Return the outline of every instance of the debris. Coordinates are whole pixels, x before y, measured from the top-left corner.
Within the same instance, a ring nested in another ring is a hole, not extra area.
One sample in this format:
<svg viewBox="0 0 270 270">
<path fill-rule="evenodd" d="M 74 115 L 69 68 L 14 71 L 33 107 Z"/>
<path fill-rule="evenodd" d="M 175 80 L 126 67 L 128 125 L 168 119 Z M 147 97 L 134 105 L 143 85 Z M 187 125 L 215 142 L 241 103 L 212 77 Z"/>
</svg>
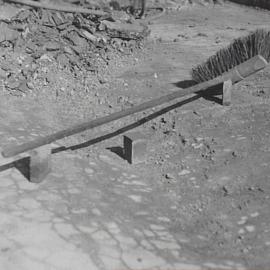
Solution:
<svg viewBox="0 0 270 270">
<path fill-rule="evenodd" d="M 0 23 L 0 43 L 4 42 L 5 41 L 9 41 L 11 42 L 15 40 L 19 37 L 19 33 L 18 32 L 14 30 L 9 28 L 7 23 L 1 22 Z"/>
<path fill-rule="evenodd" d="M 174 176 L 170 173 L 166 173 L 165 176 L 166 179 L 174 179 Z"/>
<path fill-rule="evenodd" d="M 4 21 L 7 22 L 11 21 L 11 19 L 15 17 L 20 11 L 22 11 L 23 10 L 15 7 L 16 6 L 8 5 L 2 5 L 0 11 L 0 21 Z"/>
<path fill-rule="evenodd" d="M 58 42 L 52 41 L 50 41 L 44 45 L 44 49 L 48 51 L 56 51 L 60 49 L 61 47 L 61 46 Z"/>
<path fill-rule="evenodd" d="M 123 11 L 113 11 L 110 16 L 110 19 L 115 22 L 131 22 L 132 20 L 132 16 L 131 16 L 125 12 Z"/>
<path fill-rule="evenodd" d="M 149 35 L 150 31 L 148 27 L 145 25 L 136 23 L 132 24 L 117 22 L 112 22 L 105 20 L 102 23 L 110 36 L 115 38 L 130 39 L 142 39 Z"/>
<path fill-rule="evenodd" d="M 1 68 L 0 69 L 0 79 L 5 79 L 6 77 L 6 71 Z"/>
<path fill-rule="evenodd" d="M 82 30 L 83 35 L 89 40 L 94 43 L 98 43 L 99 39 L 99 38 L 89 32 L 85 30 Z"/>
<path fill-rule="evenodd" d="M 99 81 L 101 84 L 106 84 L 108 81 L 106 78 L 102 77 L 101 78 L 100 76 Z"/>
<path fill-rule="evenodd" d="M 101 67 L 101 63 L 107 64 L 108 59 L 104 55 L 105 51 L 109 51 L 114 50 L 121 53 L 128 53 L 128 50 L 132 51 L 135 47 L 140 48 L 142 40 L 149 34 L 149 30 L 148 26 L 136 22 L 134 18 L 122 10 L 109 12 L 102 11 L 102 5 L 95 6 L 101 10 L 87 9 L 77 6 L 48 4 L 44 2 L 13 0 L 11 2 L 23 4 L 31 6 L 36 8 L 27 7 L 27 9 L 15 7 L 12 3 L 8 3 L 2 6 L 0 12 L 0 46 L 7 48 L 8 46 L 14 50 L 19 51 L 18 59 L 15 59 L 13 52 L 8 55 L 4 53 L 0 63 L 0 76 L 9 90 L 28 89 L 29 84 L 36 75 L 34 66 L 41 61 L 46 61 L 52 63 L 57 62 L 60 68 L 68 69 L 77 76 L 80 71 L 87 71 L 97 73 Z M 95 5 L 91 2 L 83 4 L 88 7 Z M 101 77 L 99 82 L 102 84 L 106 83 L 106 80 Z M 27 63 L 23 58 L 28 59 Z M 71 11 L 67 14 L 65 11 Z"/>
<path fill-rule="evenodd" d="M 182 171 L 178 173 L 179 176 L 183 176 L 191 173 L 190 172 L 190 171 L 186 169 L 183 169 Z"/>
</svg>

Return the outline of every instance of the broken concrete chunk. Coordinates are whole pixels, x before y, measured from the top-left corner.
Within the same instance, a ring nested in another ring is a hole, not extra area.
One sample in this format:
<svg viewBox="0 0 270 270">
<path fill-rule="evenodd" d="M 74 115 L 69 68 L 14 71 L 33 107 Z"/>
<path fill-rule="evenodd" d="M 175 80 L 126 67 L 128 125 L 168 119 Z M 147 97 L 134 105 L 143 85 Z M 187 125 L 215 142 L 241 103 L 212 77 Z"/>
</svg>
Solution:
<svg viewBox="0 0 270 270">
<path fill-rule="evenodd" d="M 60 49 L 61 47 L 61 46 L 58 42 L 52 41 L 50 41 L 46 43 L 44 47 L 44 49 L 46 49 L 48 51 L 56 51 Z"/>
<path fill-rule="evenodd" d="M 150 33 L 150 29 L 145 25 L 136 23 L 132 24 L 117 22 L 113 22 L 105 20 L 103 20 L 102 23 L 105 27 L 108 33 L 111 37 L 127 39 L 138 39 L 143 38 L 149 35 Z"/>
<path fill-rule="evenodd" d="M 23 10 L 20 8 L 16 8 L 15 6 L 11 5 L 5 5 L 1 4 L 0 13 L 0 21 L 4 21 L 8 22 L 12 20 L 12 18 L 13 18 L 21 11 Z"/>
<path fill-rule="evenodd" d="M 0 69 L 0 79 L 5 79 L 6 77 L 6 71 L 1 68 Z"/>
<path fill-rule="evenodd" d="M 6 41 L 12 41 L 16 40 L 19 36 L 19 34 L 18 32 L 14 30 L 9 28 L 8 26 L 9 25 L 3 22 L 0 22 L 0 43 Z"/>
<path fill-rule="evenodd" d="M 89 40 L 94 43 L 98 43 L 99 39 L 99 38 L 89 32 L 85 30 L 82 30 L 83 35 Z"/>
<path fill-rule="evenodd" d="M 111 19 L 116 22 L 116 21 L 121 22 L 127 22 L 131 20 L 131 16 L 125 12 L 124 11 L 120 11 L 114 10 L 115 11 L 111 12 Z"/>
</svg>

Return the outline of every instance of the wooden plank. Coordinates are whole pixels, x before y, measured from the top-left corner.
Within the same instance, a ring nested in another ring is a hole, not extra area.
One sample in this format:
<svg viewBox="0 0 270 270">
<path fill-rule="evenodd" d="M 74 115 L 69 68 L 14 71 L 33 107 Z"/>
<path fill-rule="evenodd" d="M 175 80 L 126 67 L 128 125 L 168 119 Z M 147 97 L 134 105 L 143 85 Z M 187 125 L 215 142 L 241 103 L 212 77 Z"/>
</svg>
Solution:
<svg viewBox="0 0 270 270">
<path fill-rule="evenodd" d="M 136 106 L 129 108 L 125 110 L 113 113 L 110 115 L 99 118 L 94 120 L 90 120 L 86 122 L 78 124 L 72 127 L 62 130 L 50 135 L 38 138 L 36 140 L 32 141 L 16 146 L 6 147 L 2 152 L 3 157 L 11 157 L 24 152 L 34 149 L 43 145 L 49 144 L 55 141 L 84 131 L 89 129 L 94 128 L 119 119 L 129 115 L 137 113 L 153 107 L 155 107 L 181 97 L 194 93 L 203 91 L 209 89 L 209 88 L 222 83 L 225 81 L 230 80 L 234 83 L 240 81 L 244 78 L 266 67 L 268 63 L 263 57 L 258 55 L 250 59 L 226 73 L 221 76 L 209 81 L 198 84 L 185 89 L 178 90 L 164 96 L 148 101 Z"/>
</svg>

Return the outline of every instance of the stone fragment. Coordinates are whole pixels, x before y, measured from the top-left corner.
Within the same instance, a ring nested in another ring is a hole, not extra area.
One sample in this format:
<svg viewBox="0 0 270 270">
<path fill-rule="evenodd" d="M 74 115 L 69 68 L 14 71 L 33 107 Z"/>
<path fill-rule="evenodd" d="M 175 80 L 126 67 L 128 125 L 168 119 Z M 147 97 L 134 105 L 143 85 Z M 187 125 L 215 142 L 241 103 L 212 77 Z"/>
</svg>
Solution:
<svg viewBox="0 0 270 270">
<path fill-rule="evenodd" d="M 168 172 L 165 176 L 166 179 L 174 179 L 174 178 L 173 174 L 169 173 Z"/>
<path fill-rule="evenodd" d="M 0 22 L 0 43 L 6 41 L 11 41 L 11 42 L 17 39 L 19 35 L 18 31 L 13 30 L 8 27 L 8 24 L 4 23 L 5 22 Z"/>
</svg>

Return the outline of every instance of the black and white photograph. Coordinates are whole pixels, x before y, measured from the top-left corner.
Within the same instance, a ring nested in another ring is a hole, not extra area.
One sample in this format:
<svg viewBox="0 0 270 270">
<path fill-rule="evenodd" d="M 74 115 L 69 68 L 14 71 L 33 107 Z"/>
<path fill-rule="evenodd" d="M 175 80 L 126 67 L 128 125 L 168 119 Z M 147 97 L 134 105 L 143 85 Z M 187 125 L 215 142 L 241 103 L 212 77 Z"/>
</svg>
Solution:
<svg viewBox="0 0 270 270">
<path fill-rule="evenodd" d="M 0 270 L 270 270 L 270 0 L 0 0 Z"/>
</svg>

